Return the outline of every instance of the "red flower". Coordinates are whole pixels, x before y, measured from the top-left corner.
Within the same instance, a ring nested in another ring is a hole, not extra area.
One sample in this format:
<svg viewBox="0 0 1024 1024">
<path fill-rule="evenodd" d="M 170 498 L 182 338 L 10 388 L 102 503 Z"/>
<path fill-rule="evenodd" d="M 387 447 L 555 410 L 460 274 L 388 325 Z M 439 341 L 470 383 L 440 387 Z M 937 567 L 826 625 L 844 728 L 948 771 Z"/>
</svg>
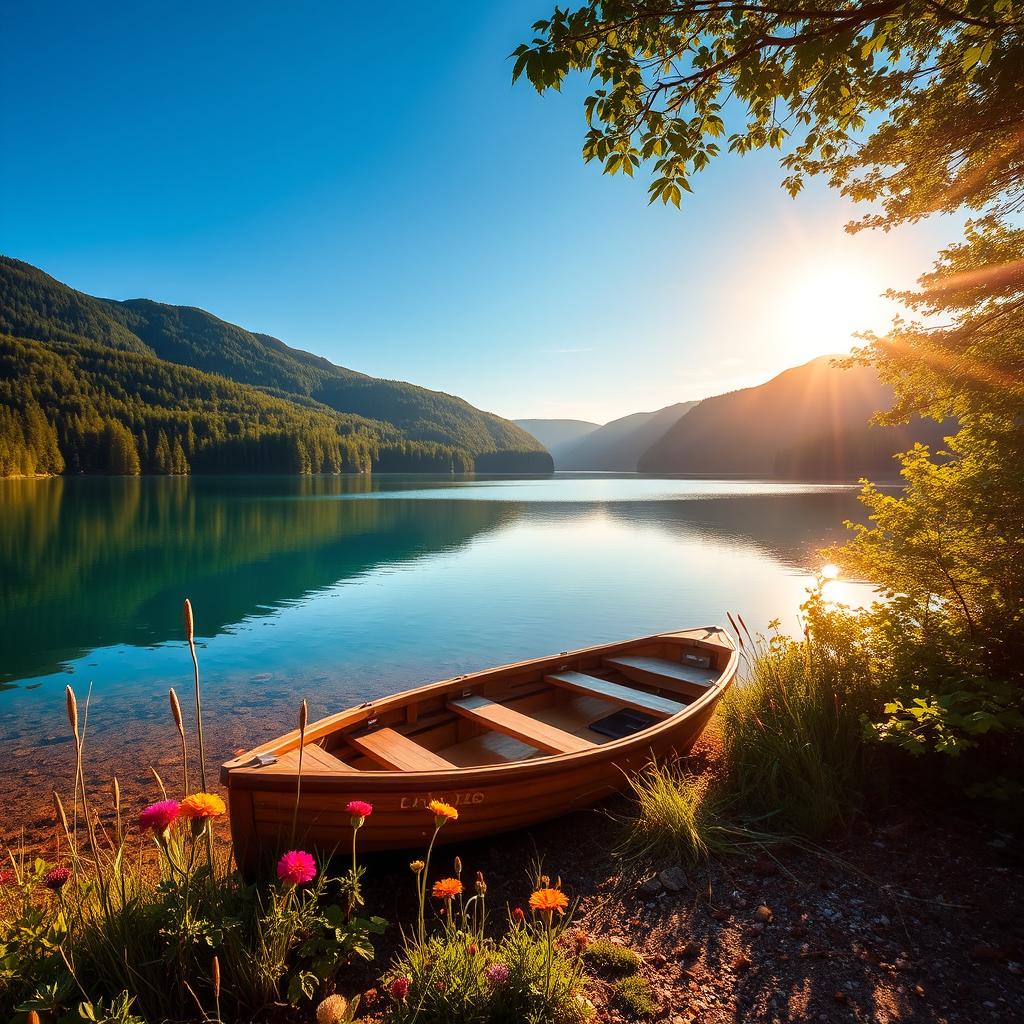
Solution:
<svg viewBox="0 0 1024 1024">
<path fill-rule="evenodd" d="M 407 996 L 411 983 L 409 978 L 405 976 L 401 976 L 393 980 L 389 988 L 390 993 L 393 998 L 398 1001 L 403 1001 Z"/>
<path fill-rule="evenodd" d="M 515 921 L 520 922 L 525 919 L 525 914 L 524 910 L 520 907 L 516 907 L 512 912 L 512 916 Z"/>
<path fill-rule="evenodd" d="M 57 892 L 61 890 L 70 878 L 71 874 L 71 870 L 65 866 L 58 866 L 49 870 L 44 877 L 44 885 L 52 891 Z"/>
<path fill-rule="evenodd" d="M 10 870 L 4 869 L 0 871 L 0 887 L 10 884 L 14 879 L 14 873 Z"/>
</svg>

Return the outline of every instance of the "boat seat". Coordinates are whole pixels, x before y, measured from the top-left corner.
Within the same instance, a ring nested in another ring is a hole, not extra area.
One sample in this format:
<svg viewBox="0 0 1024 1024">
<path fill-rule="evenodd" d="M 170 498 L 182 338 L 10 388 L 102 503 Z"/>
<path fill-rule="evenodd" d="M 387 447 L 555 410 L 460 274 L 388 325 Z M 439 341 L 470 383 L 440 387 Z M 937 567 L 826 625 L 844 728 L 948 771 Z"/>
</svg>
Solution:
<svg viewBox="0 0 1024 1024">
<path fill-rule="evenodd" d="M 629 679 L 697 697 L 703 694 L 719 677 L 719 673 L 712 669 L 706 669 L 663 658 L 629 655 L 608 656 L 603 659 L 605 665 L 618 671 Z"/>
<path fill-rule="evenodd" d="M 350 745 L 384 766 L 397 771 L 432 771 L 454 769 L 455 765 L 426 748 L 393 729 L 384 727 L 361 736 L 350 736 L 346 737 Z"/>
<path fill-rule="evenodd" d="M 546 681 L 559 687 L 579 693 L 604 698 L 626 707 L 646 713 L 658 718 L 667 718 L 683 710 L 687 706 L 685 702 L 677 701 L 638 690 L 580 672 L 567 671 L 545 676 Z"/>
<path fill-rule="evenodd" d="M 578 752 L 591 749 L 595 746 L 591 741 L 542 722 L 477 694 L 448 701 L 448 707 L 459 714 L 488 728 L 512 737 L 530 746 L 551 754 Z"/>
</svg>

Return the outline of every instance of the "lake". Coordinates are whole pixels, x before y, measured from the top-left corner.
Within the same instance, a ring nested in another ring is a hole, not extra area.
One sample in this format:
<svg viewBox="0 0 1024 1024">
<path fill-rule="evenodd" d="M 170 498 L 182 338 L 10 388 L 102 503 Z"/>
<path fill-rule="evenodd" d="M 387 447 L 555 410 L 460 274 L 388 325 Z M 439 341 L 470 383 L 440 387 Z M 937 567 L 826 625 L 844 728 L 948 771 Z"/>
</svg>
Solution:
<svg viewBox="0 0 1024 1024">
<path fill-rule="evenodd" d="M 94 755 L 142 779 L 150 762 L 167 764 L 174 754 L 166 691 L 173 684 L 186 703 L 192 669 L 182 637 L 182 599 L 194 602 L 212 759 L 290 728 L 304 696 L 313 716 L 401 688 L 527 657 L 676 628 L 726 622 L 726 611 L 741 612 L 751 629 L 764 629 L 775 616 L 792 629 L 821 545 L 844 537 L 843 520 L 862 517 L 855 486 L 564 474 L 544 478 L 360 477 L 100 478 L 0 481 L 0 738 L 6 767 L 43 783 L 69 760 L 62 688 L 72 682 L 82 703 L 92 685 L 88 740 Z M 857 600 L 857 586 L 838 583 L 837 597 Z"/>
</svg>

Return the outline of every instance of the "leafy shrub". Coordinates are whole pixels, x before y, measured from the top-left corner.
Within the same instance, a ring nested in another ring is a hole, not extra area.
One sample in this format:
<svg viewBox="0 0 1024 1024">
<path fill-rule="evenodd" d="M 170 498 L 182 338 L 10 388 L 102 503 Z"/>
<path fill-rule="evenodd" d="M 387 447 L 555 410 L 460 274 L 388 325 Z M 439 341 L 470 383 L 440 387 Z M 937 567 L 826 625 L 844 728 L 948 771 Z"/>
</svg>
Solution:
<svg viewBox="0 0 1024 1024">
<path fill-rule="evenodd" d="M 608 940 L 595 940 L 588 943 L 581 954 L 585 964 L 597 972 L 608 974 L 635 974 L 640 966 L 643 958 L 636 951 Z"/>
</svg>

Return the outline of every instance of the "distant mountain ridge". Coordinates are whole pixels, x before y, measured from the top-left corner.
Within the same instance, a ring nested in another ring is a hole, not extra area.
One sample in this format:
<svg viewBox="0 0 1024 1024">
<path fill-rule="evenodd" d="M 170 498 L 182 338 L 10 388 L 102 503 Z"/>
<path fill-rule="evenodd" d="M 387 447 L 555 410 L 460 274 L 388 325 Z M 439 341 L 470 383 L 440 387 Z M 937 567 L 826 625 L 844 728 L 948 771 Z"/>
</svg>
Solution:
<svg viewBox="0 0 1024 1024">
<path fill-rule="evenodd" d="M 11 367 L 31 362 L 35 390 L 29 398 L 0 390 L 0 411 L 11 409 L 0 425 L 0 438 L 9 448 L 35 444 L 24 439 L 39 432 L 35 406 L 55 428 L 56 396 L 45 384 L 48 365 L 64 377 L 81 356 L 98 371 L 75 407 L 62 412 L 82 418 L 90 407 L 103 410 L 104 426 L 90 425 L 85 434 L 100 433 L 116 421 L 134 433 L 136 446 L 148 450 L 160 429 L 183 434 L 182 445 L 192 438 L 183 424 L 156 426 L 173 408 L 169 395 L 187 396 L 190 387 L 221 396 L 209 399 L 202 414 L 216 417 L 198 440 L 202 448 L 222 443 L 225 430 L 241 437 L 264 434 L 258 408 L 275 398 L 275 429 L 297 438 L 299 421 L 315 412 L 317 428 L 332 450 L 352 435 L 366 436 L 361 463 L 382 465 L 376 454 L 384 445 L 393 454 L 388 466 L 411 469 L 423 455 L 430 468 L 445 466 L 482 471 L 548 472 L 553 461 L 539 442 L 512 422 L 480 410 L 456 396 L 359 373 L 265 335 L 226 322 L 199 308 L 168 305 L 146 299 L 123 301 L 98 298 L 74 290 L 27 263 L 0 256 L 0 335 L 8 335 L 7 366 L 0 365 L 0 385 L 10 379 Z M 226 393 L 222 384 L 206 384 L 176 368 L 229 380 L 233 415 L 221 417 L 215 405 Z M 137 375 L 160 372 L 170 386 L 158 395 L 152 386 L 142 394 Z M 309 458 L 299 455 L 298 464 L 326 464 L 302 438 L 297 443 L 310 449 Z M 154 404 L 163 411 L 147 425 L 141 407 Z M 34 351 L 40 346 L 59 357 L 61 366 Z M 161 363 L 163 370 L 129 359 L 129 355 Z M 136 412 L 117 404 L 135 399 Z M 83 469 L 96 462 L 88 452 Z M 237 410 L 250 409 L 240 420 Z"/>
<path fill-rule="evenodd" d="M 560 451 L 574 444 L 600 428 L 600 424 L 580 420 L 566 419 L 519 419 L 513 421 L 543 444 L 552 455 L 557 466 Z"/>
<path fill-rule="evenodd" d="M 913 445 L 916 440 L 939 446 L 948 428 L 930 421 L 916 421 L 905 426 L 877 427 L 868 424 L 874 412 L 891 407 L 892 395 L 871 366 L 838 367 L 828 355 L 781 373 L 764 384 L 703 400 L 649 447 L 637 463 L 640 472 L 683 473 L 777 478 L 854 480 L 861 476 L 890 477 L 896 474 L 892 455 Z"/>
<path fill-rule="evenodd" d="M 557 433 L 557 425 L 563 423 L 581 423 L 585 421 L 533 420 L 514 421 L 546 444 L 553 457 L 556 471 L 571 471 L 633 472 L 637 470 L 638 462 L 645 451 L 697 403 L 691 401 L 678 403 L 655 411 L 634 413 L 586 431 L 580 430 L 576 436 L 552 443 L 546 439 Z"/>
</svg>

